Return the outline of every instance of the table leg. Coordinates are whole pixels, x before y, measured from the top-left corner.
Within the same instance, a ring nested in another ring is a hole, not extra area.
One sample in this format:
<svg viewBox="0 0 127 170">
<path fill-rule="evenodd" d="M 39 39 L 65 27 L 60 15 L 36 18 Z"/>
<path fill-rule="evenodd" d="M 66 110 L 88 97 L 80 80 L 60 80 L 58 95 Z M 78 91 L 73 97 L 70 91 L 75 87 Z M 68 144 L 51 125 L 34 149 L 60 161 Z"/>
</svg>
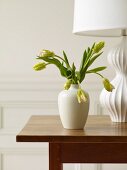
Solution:
<svg viewBox="0 0 127 170">
<path fill-rule="evenodd" d="M 60 144 L 58 143 L 49 143 L 49 170 L 63 170 L 63 165 L 61 161 L 61 151 Z"/>
</svg>

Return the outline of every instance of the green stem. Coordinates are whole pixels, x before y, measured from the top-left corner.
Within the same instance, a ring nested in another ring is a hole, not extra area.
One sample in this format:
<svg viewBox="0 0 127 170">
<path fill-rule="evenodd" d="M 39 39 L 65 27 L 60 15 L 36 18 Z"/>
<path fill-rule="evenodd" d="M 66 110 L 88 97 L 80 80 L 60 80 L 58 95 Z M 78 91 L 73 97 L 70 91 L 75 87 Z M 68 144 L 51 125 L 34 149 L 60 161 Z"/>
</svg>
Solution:
<svg viewBox="0 0 127 170">
<path fill-rule="evenodd" d="M 53 63 L 46 63 L 46 66 L 51 64 Z"/>
<path fill-rule="evenodd" d="M 76 82 L 74 78 L 72 78 L 72 84 L 78 84 L 77 81 Z"/>
<path fill-rule="evenodd" d="M 86 74 L 91 74 L 91 73 L 99 75 L 101 78 L 104 78 L 100 73 L 96 72 L 91 72 L 87 73 L 86 71 Z"/>
<path fill-rule="evenodd" d="M 54 56 L 62 60 L 66 63 L 65 60 L 61 57 L 56 55 Z"/>
<path fill-rule="evenodd" d="M 80 90 L 81 89 L 80 82 L 78 80 L 78 84 Z"/>
<path fill-rule="evenodd" d="M 95 74 L 99 75 L 101 78 L 105 78 L 99 73 L 95 72 Z"/>
</svg>

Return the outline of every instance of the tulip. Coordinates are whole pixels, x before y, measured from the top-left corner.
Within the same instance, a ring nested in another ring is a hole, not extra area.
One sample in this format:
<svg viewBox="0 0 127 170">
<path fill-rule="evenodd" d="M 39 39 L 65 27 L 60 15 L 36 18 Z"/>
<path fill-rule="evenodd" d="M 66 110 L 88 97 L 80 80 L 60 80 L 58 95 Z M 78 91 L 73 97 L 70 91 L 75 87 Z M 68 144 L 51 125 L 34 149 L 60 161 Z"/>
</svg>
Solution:
<svg viewBox="0 0 127 170">
<path fill-rule="evenodd" d="M 64 89 L 67 90 L 69 89 L 72 83 L 72 82 L 69 78 L 64 85 Z"/>
<path fill-rule="evenodd" d="M 36 71 L 39 71 L 45 69 L 47 64 L 43 62 L 44 63 L 39 63 L 35 65 L 34 65 L 33 69 Z"/>
<path fill-rule="evenodd" d="M 103 83 L 104 87 L 107 91 L 112 92 L 114 88 L 115 90 L 115 87 L 111 84 L 109 80 L 105 78 L 103 78 Z"/>
<path fill-rule="evenodd" d="M 84 102 L 86 102 L 88 97 L 87 96 L 87 95 L 80 87 L 77 92 L 77 98 L 79 103 Z"/>
<path fill-rule="evenodd" d="M 93 52 L 96 53 L 97 53 L 104 47 L 105 43 L 103 42 L 104 41 L 100 42 L 96 44 L 95 45 L 93 49 Z"/>
<path fill-rule="evenodd" d="M 39 55 L 41 57 L 54 57 L 55 53 L 54 55 L 54 52 L 47 50 L 42 50 Z"/>
</svg>

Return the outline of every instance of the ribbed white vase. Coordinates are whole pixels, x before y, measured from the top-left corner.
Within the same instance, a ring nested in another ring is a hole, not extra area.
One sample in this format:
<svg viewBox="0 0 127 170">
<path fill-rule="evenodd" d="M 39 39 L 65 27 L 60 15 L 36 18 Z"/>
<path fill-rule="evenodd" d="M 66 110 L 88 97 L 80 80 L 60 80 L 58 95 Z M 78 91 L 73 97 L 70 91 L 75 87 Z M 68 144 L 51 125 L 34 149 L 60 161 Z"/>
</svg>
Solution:
<svg viewBox="0 0 127 170">
<path fill-rule="evenodd" d="M 111 50 L 111 51 L 108 56 L 108 60 L 111 65 L 113 66 L 116 72 L 116 77 L 110 82 L 114 85 L 115 89 L 111 92 L 107 92 L 104 88 L 100 96 L 100 101 L 103 106 L 107 109 L 113 122 L 127 122 L 127 40 L 126 36 L 124 36 L 120 44 Z"/>
<path fill-rule="evenodd" d="M 59 93 L 58 98 L 58 104 L 59 112 L 62 124 L 64 128 L 69 129 L 83 129 L 85 125 L 88 116 L 89 106 L 89 95 L 87 102 L 85 102 L 79 103 L 77 99 L 77 95 L 78 85 L 70 85 L 72 86 L 68 89 L 70 90 L 64 90 Z M 85 91 L 87 94 L 87 95 L 89 94 Z"/>
</svg>

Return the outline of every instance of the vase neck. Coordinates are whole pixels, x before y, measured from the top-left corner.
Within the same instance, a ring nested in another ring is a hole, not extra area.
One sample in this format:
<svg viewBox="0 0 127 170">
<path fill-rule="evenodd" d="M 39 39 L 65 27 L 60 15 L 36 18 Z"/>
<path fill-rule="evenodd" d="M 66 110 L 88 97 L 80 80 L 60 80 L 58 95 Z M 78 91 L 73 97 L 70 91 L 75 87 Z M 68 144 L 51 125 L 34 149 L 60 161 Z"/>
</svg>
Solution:
<svg viewBox="0 0 127 170">
<path fill-rule="evenodd" d="M 70 88 L 71 89 L 78 89 L 79 87 L 79 85 L 77 84 L 72 84 Z"/>
</svg>

